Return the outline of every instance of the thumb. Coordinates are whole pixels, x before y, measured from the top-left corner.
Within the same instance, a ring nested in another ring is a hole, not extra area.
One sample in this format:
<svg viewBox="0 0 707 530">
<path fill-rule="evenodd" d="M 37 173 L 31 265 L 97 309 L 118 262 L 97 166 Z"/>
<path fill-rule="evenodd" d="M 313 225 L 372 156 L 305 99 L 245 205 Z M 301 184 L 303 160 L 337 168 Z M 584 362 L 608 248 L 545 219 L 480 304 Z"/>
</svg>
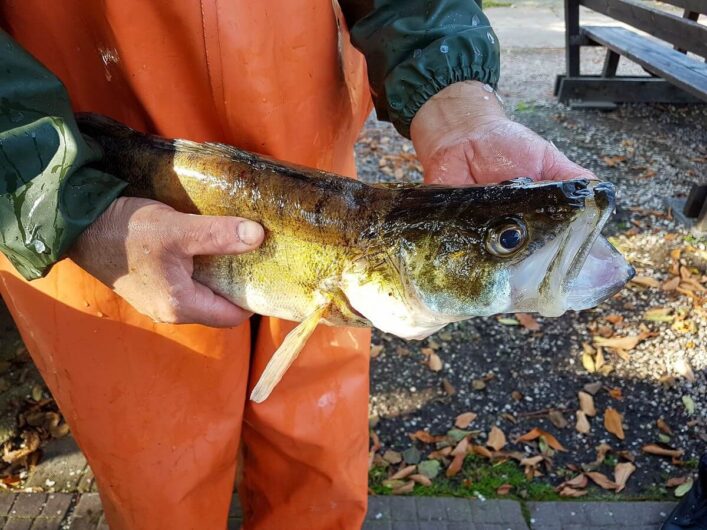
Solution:
<svg viewBox="0 0 707 530">
<path fill-rule="evenodd" d="M 185 225 L 181 231 L 182 251 L 188 256 L 201 255 L 217 255 L 238 254 L 251 251 L 260 246 L 264 237 L 264 229 L 259 223 L 246 219 L 235 217 L 207 216 L 197 215 L 185 215 Z"/>
<path fill-rule="evenodd" d="M 542 180 L 566 180 L 578 178 L 586 178 L 592 180 L 597 180 L 597 177 L 590 171 L 569 160 L 554 144 L 548 142 L 545 152 L 543 157 Z"/>
</svg>

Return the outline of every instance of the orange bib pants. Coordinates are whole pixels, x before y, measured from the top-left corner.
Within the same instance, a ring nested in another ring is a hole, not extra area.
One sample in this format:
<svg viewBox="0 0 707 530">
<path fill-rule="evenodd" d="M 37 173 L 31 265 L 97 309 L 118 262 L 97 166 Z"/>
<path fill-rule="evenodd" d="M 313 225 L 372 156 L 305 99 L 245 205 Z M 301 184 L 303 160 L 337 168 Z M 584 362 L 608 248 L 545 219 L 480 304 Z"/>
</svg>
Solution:
<svg viewBox="0 0 707 530">
<path fill-rule="evenodd" d="M 196 325 L 156 325 L 67 259 L 56 265 L 47 277 L 28 284 L 1 258 L 0 289 L 30 351 L 95 473 L 109 526 L 115 530 L 224 530 L 234 482 L 239 445 L 243 451 L 243 477 L 239 490 L 248 529 L 360 529 L 367 499 L 367 464 L 368 330 L 320 327 L 270 398 L 260 405 L 245 399 L 269 358 L 293 324 L 264 317 L 252 349 L 249 325 L 223 331 Z M 226 143 L 293 162 L 353 176 L 353 144 L 370 107 L 363 57 L 351 47 L 331 0 L 61 0 L 5 0 L 0 6 L 0 18 L 15 39 L 65 82 L 76 111 L 102 112 L 135 128 L 167 136 Z"/>
</svg>

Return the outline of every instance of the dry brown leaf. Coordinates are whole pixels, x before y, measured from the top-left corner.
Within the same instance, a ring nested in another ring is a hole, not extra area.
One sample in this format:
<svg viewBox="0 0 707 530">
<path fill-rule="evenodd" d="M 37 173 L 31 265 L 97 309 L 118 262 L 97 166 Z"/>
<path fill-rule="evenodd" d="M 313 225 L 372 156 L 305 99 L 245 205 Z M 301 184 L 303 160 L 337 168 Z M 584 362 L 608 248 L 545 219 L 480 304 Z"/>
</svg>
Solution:
<svg viewBox="0 0 707 530">
<path fill-rule="evenodd" d="M 441 449 L 432 452 L 427 456 L 431 459 L 435 459 L 438 460 L 446 457 L 450 455 L 452 451 L 453 447 L 445 447 Z"/>
<path fill-rule="evenodd" d="M 594 395 L 600 390 L 601 390 L 602 386 L 603 386 L 601 382 L 592 382 L 594 383 L 589 383 L 584 385 L 583 388 L 586 392 L 593 396 Z"/>
<path fill-rule="evenodd" d="M 393 495 L 398 495 L 410 493 L 414 490 L 415 481 L 411 480 L 407 482 L 402 486 L 393 489 L 392 492 Z"/>
<path fill-rule="evenodd" d="M 460 440 L 454 449 L 451 454 L 455 456 L 460 455 L 464 455 L 468 453 L 468 449 L 469 445 L 468 438 L 465 437 Z"/>
<path fill-rule="evenodd" d="M 436 436 L 432 435 L 428 432 L 423 430 L 419 430 L 409 436 L 411 439 L 420 441 L 420 442 L 429 444 L 436 443 L 445 437 Z"/>
<path fill-rule="evenodd" d="M 659 288 L 661 285 L 659 281 L 651 277 L 638 275 L 631 279 L 631 282 L 645 287 L 654 288 Z"/>
<path fill-rule="evenodd" d="M 510 484 L 503 484 L 497 488 L 496 493 L 501 496 L 509 495 L 508 494 L 513 486 Z"/>
<path fill-rule="evenodd" d="M 452 396 L 456 394 L 456 389 L 447 378 L 443 378 L 442 381 L 442 385 L 443 389 L 448 396 Z"/>
<path fill-rule="evenodd" d="M 656 424 L 659 430 L 664 433 L 672 437 L 673 433 L 673 432 L 667 423 L 663 418 L 659 418 L 656 422 Z"/>
<path fill-rule="evenodd" d="M 596 411 L 593 397 L 588 393 L 583 391 L 579 391 L 578 394 L 580 408 L 583 413 L 588 416 L 592 417 L 596 415 Z"/>
<path fill-rule="evenodd" d="M 603 474 L 598 472 L 586 472 L 585 474 L 594 482 L 603 489 L 610 490 L 614 490 L 618 487 L 616 483 L 612 481 L 607 477 Z"/>
<path fill-rule="evenodd" d="M 677 458 L 681 457 L 684 453 L 684 451 L 680 449 L 672 449 L 663 447 L 656 444 L 649 444 L 642 447 L 642 451 L 648 454 Z"/>
<path fill-rule="evenodd" d="M 632 350 L 644 338 L 640 336 L 629 336 L 609 338 L 604 338 L 598 336 L 594 337 L 594 345 L 615 349 L 628 350 Z"/>
<path fill-rule="evenodd" d="M 375 358 L 379 356 L 383 349 L 383 346 L 381 345 L 372 344 L 370 354 L 371 358 Z"/>
<path fill-rule="evenodd" d="M 662 285 L 662 289 L 665 291 L 673 291 L 677 289 L 680 283 L 681 279 L 679 276 L 676 276 L 667 281 Z"/>
<path fill-rule="evenodd" d="M 559 493 L 560 496 L 565 497 L 579 497 L 583 496 L 587 494 L 587 490 L 579 490 L 568 487 L 564 487 Z"/>
<path fill-rule="evenodd" d="M 532 441 L 542 436 L 545 440 L 548 445 L 554 449 L 558 451 L 565 452 L 567 451 L 557 439 L 551 434 L 539 428 L 535 427 L 525 434 L 519 437 L 515 442 L 523 442 Z"/>
<path fill-rule="evenodd" d="M 402 468 L 391 476 L 389 480 L 400 480 L 405 478 L 414 473 L 417 469 L 417 465 L 409 465 Z"/>
<path fill-rule="evenodd" d="M 370 431 L 370 437 L 372 442 L 371 451 L 376 452 L 381 448 L 381 444 L 380 439 L 376 432 L 374 431 Z"/>
<path fill-rule="evenodd" d="M 466 429 L 476 418 L 478 415 L 472 412 L 467 412 L 461 414 L 456 417 L 455 422 L 455 426 L 460 429 Z"/>
<path fill-rule="evenodd" d="M 624 440 L 625 436 L 623 429 L 622 420 L 622 415 L 617 411 L 611 407 L 607 407 L 604 414 L 604 425 L 607 431 L 614 435 L 621 440 Z"/>
<path fill-rule="evenodd" d="M 490 459 L 494 456 L 493 455 L 486 447 L 479 445 L 472 445 L 471 447 L 471 451 L 472 453 L 485 458 Z"/>
<path fill-rule="evenodd" d="M 582 489 L 586 488 L 588 484 L 588 480 L 586 476 L 582 473 L 573 478 L 569 480 L 565 481 L 555 488 L 556 491 L 559 491 L 566 487 L 577 489 Z"/>
<path fill-rule="evenodd" d="M 507 443 L 505 435 L 497 426 L 493 426 L 489 432 L 488 439 L 486 445 L 490 447 L 496 451 L 500 451 Z"/>
<path fill-rule="evenodd" d="M 583 434 L 586 434 L 590 432 L 590 424 L 586 416 L 585 412 L 578 410 L 576 413 L 576 423 L 575 427 L 577 431 Z"/>
<path fill-rule="evenodd" d="M 623 323 L 624 318 L 622 315 L 618 314 L 610 314 L 605 317 L 605 321 L 606 320 L 615 325 Z"/>
<path fill-rule="evenodd" d="M 608 388 L 607 394 L 614 399 L 619 400 L 623 399 L 623 397 L 621 388 L 617 387 L 613 387 L 609 389 Z"/>
<path fill-rule="evenodd" d="M 603 463 L 608 452 L 611 451 L 611 447 L 607 443 L 602 443 L 596 447 L 597 453 L 597 457 L 595 463 L 596 465 Z"/>
<path fill-rule="evenodd" d="M 429 369 L 435 372 L 442 370 L 443 364 L 441 358 L 437 354 L 433 352 L 428 357 L 427 366 L 428 364 Z"/>
<path fill-rule="evenodd" d="M 552 409 L 548 414 L 548 418 L 555 427 L 559 429 L 564 429 L 568 424 L 568 423 L 563 414 L 558 410 Z"/>
<path fill-rule="evenodd" d="M 625 487 L 628 480 L 631 474 L 636 470 L 636 466 L 629 462 L 619 463 L 615 466 L 614 473 L 614 481 L 617 486 L 616 489 L 617 493 L 621 492 Z"/>
<path fill-rule="evenodd" d="M 450 464 L 446 471 L 446 476 L 450 478 L 457 475 L 461 469 L 465 456 L 466 455 L 459 454 L 455 455 L 453 460 Z"/>
<path fill-rule="evenodd" d="M 524 398 L 524 394 L 521 392 L 517 390 L 513 390 L 511 394 L 512 399 L 513 399 L 516 401 L 520 401 Z"/>
<path fill-rule="evenodd" d="M 597 347 L 597 352 L 594 359 L 595 369 L 597 371 L 603 373 L 605 365 L 605 359 L 602 347 Z"/>
<path fill-rule="evenodd" d="M 666 487 L 671 488 L 677 487 L 678 486 L 687 482 L 689 478 L 692 478 L 688 475 L 680 477 L 673 477 L 667 480 L 666 483 Z"/>
<path fill-rule="evenodd" d="M 419 484 L 426 486 L 432 486 L 432 482 L 427 476 L 420 474 L 414 474 L 407 477 L 411 480 Z"/>
<path fill-rule="evenodd" d="M 538 455 L 531 457 L 527 457 L 520 460 L 520 465 L 527 466 L 531 466 L 535 467 L 536 466 L 546 458 L 542 455 Z"/>
<path fill-rule="evenodd" d="M 515 316 L 518 321 L 525 328 L 532 331 L 536 331 L 540 330 L 540 325 L 535 319 L 532 315 L 525 313 L 516 313 Z"/>
<path fill-rule="evenodd" d="M 396 451 L 390 450 L 386 450 L 382 457 L 385 461 L 391 464 L 397 464 L 402 461 L 402 457 L 400 453 Z"/>
<path fill-rule="evenodd" d="M 596 369 L 593 355 L 586 352 L 582 353 L 582 364 L 585 369 L 588 373 L 595 373 Z"/>
<path fill-rule="evenodd" d="M 614 155 L 616 156 L 605 156 L 601 159 L 607 166 L 612 167 L 613 167 L 625 161 L 627 157 L 619 155 Z"/>
<path fill-rule="evenodd" d="M 7 442 L 3 448 L 3 454 L 2 459 L 6 462 L 11 464 L 29 455 L 38 449 L 39 449 L 41 440 L 38 434 L 32 430 L 29 430 L 22 432 L 23 447 L 12 451 L 10 444 Z"/>
</svg>

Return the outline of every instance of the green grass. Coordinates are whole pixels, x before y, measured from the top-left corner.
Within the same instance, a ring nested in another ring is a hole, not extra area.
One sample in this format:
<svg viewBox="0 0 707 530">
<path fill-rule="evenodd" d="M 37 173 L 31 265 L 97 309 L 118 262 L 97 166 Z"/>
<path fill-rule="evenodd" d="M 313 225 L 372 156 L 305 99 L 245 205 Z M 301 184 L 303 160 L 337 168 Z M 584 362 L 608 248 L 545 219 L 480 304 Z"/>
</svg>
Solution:
<svg viewBox="0 0 707 530">
<path fill-rule="evenodd" d="M 496 0 L 483 0 L 483 7 L 484 9 L 494 7 L 510 7 L 513 5 L 512 2 L 508 2 Z"/>
</svg>

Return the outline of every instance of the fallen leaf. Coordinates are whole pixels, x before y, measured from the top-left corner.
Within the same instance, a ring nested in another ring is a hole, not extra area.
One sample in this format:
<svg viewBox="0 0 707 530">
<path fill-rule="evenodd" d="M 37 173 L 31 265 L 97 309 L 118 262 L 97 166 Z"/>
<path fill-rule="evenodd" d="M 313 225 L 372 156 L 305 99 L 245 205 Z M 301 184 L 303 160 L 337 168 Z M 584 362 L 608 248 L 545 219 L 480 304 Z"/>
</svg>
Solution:
<svg viewBox="0 0 707 530">
<path fill-rule="evenodd" d="M 603 489 L 608 490 L 615 490 L 618 485 L 603 474 L 598 472 L 590 472 L 585 473 L 590 479 Z"/>
<path fill-rule="evenodd" d="M 601 159 L 607 166 L 612 167 L 613 167 L 625 161 L 627 157 L 623 156 L 617 155 L 615 156 L 605 156 Z"/>
<path fill-rule="evenodd" d="M 407 482 L 402 486 L 393 489 L 392 492 L 393 495 L 399 495 L 404 494 L 411 493 L 414 489 L 415 482 L 412 480 L 410 480 Z"/>
<path fill-rule="evenodd" d="M 608 389 L 608 395 L 614 399 L 619 400 L 623 399 L 622 391 L 621 389 L 617 387 L 613 387 L 613 388 Z"/>
<path fill-rule="evenodd" d="M 596 368 L 594 358 L 590 353 L 584 352 L 582 355 L 582 364 L 585 369 L 588 373 L 592 373 L 596 372 Z"/>
<path fill-rule="evenodd" d="M 524 394 L 521 392 L 517 390 L 513 390 L 515 391 L 512 391 L 511 396 L 515 401 L 520 401 L 524 398 Z"/>
<path fill-rule="evenodd" d="M 390 477 L 390 480 L 398 480 L 403 479 L 414 473 L 417 469 L 417 465 L 409 465 L 404 467 L 395 473 Z"/>
<path fill-rule="evenodd" d="M 451 454 L 455 456 L 460 454 L 463 455 L 467 454 L 469 445 L 468 438 L 467 439 L 466 437 L 461 440 L 458 443 L 454 449 Z"/>
<path fill-rule="evenodd" d="M 684 451 L 680 449 L 675 449 L 665 448 L 660 446 L 656 444 L 649 444 L 642 447 L 642 451 L 648 454 L 657 455 L 657 456 L 676 457 L 674 458 L 681 457 L 684 453 Z"/>
<path fill-rule="evenodd" d="M 422 474 L 414 474 L 407 477 L 411 480 L 419 484 L 426 486 L 432 486 L 432 481 L 426 476 Z"/>
<path fill-rule="evenodd" d="M 429 479 L 433 479 L 437 477 L 439 473 L 441 467 L 440 463 L 436 460 L 426 460 L 418 464 L 418 472 L 423 475 Z"/>
<path fill-rule="evenodd" d="M 451 447 L 444 447 L 444 448 L 432 452 L 427 456 L 431 459 L 441 459 L 447 457 L 451 452 L 453 448 Z"/>
<path fill-rule="evenodd" d="M 548 414 L 548 418 L 553 424 L 556 428 L 561 429 L 565 428 L 568 424 L 568 423 L 563 414 L 558 410 L 552 409 Z"/>
<path fill-rule="evenodd" d="M 560 496 L 565 497 L 579 497 L 583 496 L 587 494 L 587 490 L 579 490 L 568 487 L 564 487 L 559 493 Z"/>
<path fill-rule="evenodd" d="M 501 496 L 505 496 L 509 493 L 513 486 L 510 484 L 503 484 L 497 488 L 496 493 Z"/>
<path fill-rule="evenodd" d="M 614 471 L 614 481 L 617 486 L 616 491 L 618 493 L 622 491 L 625 487 L 628 480 L 631 474 L 636 470 L 636 466 L 629 462 L 619 463 L 615 466 Z"/>
<path fill-rule="evenodd" d="M 470 431 L 454 428 L 447 431 L 447 438 L 456 443 L 460 442 L 463 439 L 467 437 L 470 433 Z"/>
<path fill-rule="evenodd" d="M 674 494 L 677 497 L 682 497 L 688 493 L 691 489 L 693 485 L 693 479 L 691 478 L 684 483 L 680 485 L 675 489 Z"/>
<path fill-rule="evenodd" d="M 423 443 L 430 444 L 438 442 L 442 437 L 432 435 L 428 432 L 423 430 L 419 430 L 409 436 L 412 439 L 417 440 Z"/>
<path fill-rule="evenodd" d="M 520 465 L 526 466 L 530 466 L 534 467 L 536 466 L 546 458 L 542 455 L 538 455 L 531 457 L 527 457 L 520 460 Z"/>
<path fill-rule="evenodd" d="M 485 458 L 490 459 L 494 456 L 493 455 L 486 447 L 479 445 L 472 445 L 471 447 L 471 451 L 472 453 Z"/>
<path fill-rule="evenodd" d="M 421 459 L 421 452 L 414 446 L 407 449 L 402 453 L 403 459 L 407 464 L 418 464 Z"/>
<path fill-rule="evenodd" d="M 448 396 L 452 396 L 456 394 L 456 389 L 447 378 L 443 378 L 442 381 L 442 386 L 444 391 Z"/>
<path fill-rule="evenodd" d="M 601 382 L 592 382 L 594 383 L 589 383 L 584 385 L 583 389 L 588 393 L 591 395 L 595 395 L 602 387 L 603 386 Z"/>
<path fill-rule="evenodd" d="M 674 320 L 676 316 L 669 314 L 672 312 L 672 308 L 660 307 L 655 308 L 648 309 L 644 314 L 644 320 L 652 321 L 657 322 L 670 322 Z"/>
<path fill-rule="evenodd" d="M 427 366 L 428 364 L 429 369 L 435 372 L 442 370 L 443 366 L 442 359 L 434 352 L 428 356 Z"/>
<path fill-rule="evenodd" d="M 498 317 L 497 320 L 500 323 L 507 326 L 516 326 L 521 325 L 519 321 L 513 318 L 503 317 Z"/>
<path fill-rule="evenodd" d="M 667 423 L 663 418 L 659 418 L 656 422 L 658 429 L 662 432 L 671 436 L 673 435 L 673 432 Z"/>
<path fill-rule="evenodd" d="M 532 331 L 536 331 L 540 330 L 540 325 L 533 316 L 527 313 L 516 313 L 515 316 L 519 323 L 525 328 Z"/>
<path fill-rule="evenodd" d="M 581 390 L 578 394 L 580 408 L 583 413 L 588 416 L 592 417 L 596 415 L 596 411 L 593 397 L 588 393 Z"/>
<path fill-rule="evenodd" d="M 390 450 L 386 450 L 382 457 L 385 461 L 391 464 L 397 464 L 402 461 L 402 457 L 400 453 L 396 451 Z"/>
<path fill-rule="evenodd" d="M 607 431 L 614 435 L 621 440 L 624 440 L 625 436 L 623 429 L 622 422 L 622 415 L 617 411 L 611 407 L 609 407 L 605 410 L 604 417 L 604 425 Z"/>
<path fill-rule="evenodd" d="M 697 380 L 690 364 L 687 360 L 683 359 L 679 359 L 674 365 L 675 371 L 677 374 L 685 378 L 688 382 L 693 383 Z"/>
<path fill-rule="evenodd" d="M 603 369 L 605 365 L 605 358 L 603 352 L 603 348 L 598 346 L 597 351 L 597 352 L 594 358 L 594 362 L 595 368 L 596 371 L 603 372 Z"/>
<path fill-rule="evenodd" d="M 679 276 L 676 276 L 671 279 L 665 282 L 662 286 L 662 290 L 667 291 L 674 291 L 679 286 L 681 279 Z"/>
<path fill-rule="evenodd" d="M 481 379 L 473 379 L 471 383 L 472 389 L 478 391 L 482 390 L 486 388 L 486 382 Z"/>
<path fill-rule="evenodd" d="M 466 429 L 477 416 L 478 415 L 472 412 L 467 412 L 461 414 L 456 417 L 455 422 L 455 426 L 461 429 Z"/>
<path fill-rule="evenodd" d="M 594 342 L 595 346 L 600 346 L 614 349 L 631 350 L 644 338 L 640 336 L 632 336 L 616 337 L 612 338 L 594 337 Z"/>
<path fill-rule="evenodd" d="M 371 358 L 375 358 L 379 356 L 383 349 L 383 346 L 381 345 L 372 344 L 370 354 Z"/>
<path fill-rule="evenodd" d="M 693 415 L 695 412 L 695 405 L 694 401 L 690 396 L 684 395 L 683 397 L 682 395 L 682 400 L 685 407 L 685 409 L 688 415 Z"/>
<path fill-rule="evenodd" d="M 558 451 L 565 452 L 567 451 L 557 439 L 551 434 L 539 428 L 535 427 L 525 434 L 516 439 L 516 443 L 519 442 L 523 442 L 532 441 L 542 436 L 545 440 L 549 446 Z"/>
<path fill-rule="evenodd" d="M 446 471 L 446 476 L 450 478 L 457 475 L 461 469 L 465 456 L 466 455 L 459 454 L 455 455 L 453 460 L 448 467 Z"/>
<path fill-rule="evenodd" d="M 505 435 L 497 426 L 493 426 L 489 432 L 488 439 L 486 445 L 490 447 L 496 451 L 500 451 L 507 443 Z"/>
<path fill-rule="evenodd" d="M 598 465 L 604 462 L 606 455 L 612 449 L 609 445 L 605 443 L 601 443 L 600 445 L 596 447 L 597 453 L 597 457 L 594 463 Z"/>
<path fill-rule="evenodd" d="M 619 324 L 623 322 L 624 318 L 622 315 L 618 314 L 610 314 L 603 318 L 611 323 L 615 325 Z"/>
<path fill-rule="evenodd" d="M 576 413 L 576 423 L 575 427 L 577 431 L 583 434 L 586 434 L 590 432 L 590 425 L 584 412 L 579 409 Z"/>
<path fill-rule="evenodd" d="M 576 489 L 582 489 L 586 488 L 588 484 L 588 480 L 586 476 L 582 473 L 573 478 L 569 480 L 565 481 L 558 486 L 555 490 L 558 491 L 564 488 L 564 487 L 568 487 Z"/>
<path fill-rule="evenodd" d="M 666 487 L 671 488 L 673 488 L 685 483 L 686 482 L 691 478 L 690 476 L 686 475 L 687 476 L 677 477 L 673 477 L 667 480 L 666 483 Z"/>
<path fill-rule="evenodd" d="M 654 288 L 659 288 L 661 285 L 659 281 L 651 277 L 638 275 L 631 279 L 631 282 L 645 287 Z"/>
</svg>

